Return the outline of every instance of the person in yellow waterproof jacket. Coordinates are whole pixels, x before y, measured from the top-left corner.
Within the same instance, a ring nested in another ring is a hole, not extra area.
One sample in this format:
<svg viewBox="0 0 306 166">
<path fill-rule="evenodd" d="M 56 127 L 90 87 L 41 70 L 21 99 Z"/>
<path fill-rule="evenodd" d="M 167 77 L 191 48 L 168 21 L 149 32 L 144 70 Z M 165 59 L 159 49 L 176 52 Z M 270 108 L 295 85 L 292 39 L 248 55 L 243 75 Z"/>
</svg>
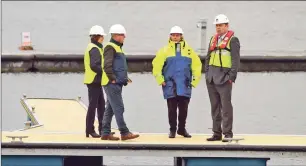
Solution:
<svg viewBox="0 0 306 166">
<path fill-rule="evenodd" d="M 167 46 L 160 49 L 157 53 L 152 63 L 153 67 L 153 74 L 157 81 L 158 85 L 162 85 L 163 95 L 167 101 L 168 111 L 168 117 L 170 128 L 169 138 L 175 138 L 176 134 L 183 136 L 190 139 L 191 136 L 187 131 L 185 126 L 187 117 L 189 103 L 191 96 L 192 92 L 192 88 L 197 86 L 201 78 L 202 63 L 199 57 L 183 38 L 183 30 L 178 26 L 173 26 L 170 31 L 170 39 Z M 177 126 L 177 108 L 179 109 L 178 122 L 178 129 Z"/>
</svg>

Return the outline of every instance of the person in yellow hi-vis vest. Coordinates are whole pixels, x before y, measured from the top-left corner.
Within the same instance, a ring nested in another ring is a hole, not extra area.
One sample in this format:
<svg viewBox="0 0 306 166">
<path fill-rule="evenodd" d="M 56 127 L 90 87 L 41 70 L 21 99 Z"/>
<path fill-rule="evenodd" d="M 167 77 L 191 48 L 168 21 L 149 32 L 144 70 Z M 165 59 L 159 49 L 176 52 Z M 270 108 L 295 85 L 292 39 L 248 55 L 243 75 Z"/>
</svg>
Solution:
<svg viewBox="0 0 306 166">
<path fill-rule="evenodd" d="M 211 106 L 211 114 L 213 122 L 212 132 L 213 130 L 213 136 L 207 139 L 207 141 L 221 141 L 226 142 L 229 140 L 223 139 L 222 141 L 222 135 L 223 133 L 225 138 L 232 138 L 233 136 L 232 128 L 233 122 L 233 107 L 231 102 L 231 98 L 232 86 L 236 79 L 239 67 L 240 59 L 240 46 L 239 39 L 235 36 L 233 31 L 229 30 L 229 19 L 224 14 L 220 14 L 215 17 L 214 22 L 216 29 L 216 34 L 212 36 L 209 44 L 209 49 L 206 58 L 205 63 L 205 67 L 206 83 L 210 100 Z"/>
<path fill-rule="evenodd" d="M 105 103 L 102 86 L 101 87 L 102 73 L 103 46 L 102 43 L 104 39 L 105 33 L 103 28 L 98 25 L 94 25 L 96 26 L 91 27 L 89 34 L 91 42 L 87 46 L 84 56 L 84 66 L 85 70 L 84 77 L 84 84 L 86 84 L 88 88 L 88 94 L 89 104 L 87 113 L 86 118 L 86 137 L 89 137 L 89 135 L 95 138 L 99 138 L 101 136 L 95 132 L 94 125 L 96 110 L 97 108 L 97 112 L 99 124 L 99 133 L 101 133 L 103 116 L 105 108 Z"/>
<path fill-rule="evenodd" d="M 125 122 L 123 114 L 125 110 L 123 101 L 122 96 L 122 92 L 123 86 L 125 86 L 132 81 L 128 77 L 128 68 L 125 55 L 122 49 L 126 33 L 125 28 L 120 24 L 116 24 L 111 26 L 109 32 L 111 35 L 111 39 L 109 43 L 105 46 L 104 55 L 103 66 L 103 70 L 106 74 L 103 74 L 102 83 L 104 89 L 107 97 L 106 105 L 106 109 L 104 114 L 102 130 L 102 140 L 111 140 L 115 141 L 119 140 L 119 137 L 115 137 L 111 132 L 111 122 L 114 114 L 121 136 L 121 140 L 125 140 L 134 139 L 140 135 L 131 133 L 128 128 Z"/>
<path fill-rule="evenodd" d="M 191 47 L 186 42 L 183 37 L 183 30 L 178 26 L 173 26 L 170 31 L 170 39 L 167 45 L 159 50 L 154 58 L 152 63 L 153 67 L 153 74 L 157 81 L 158 85 L 162 85 L 163 95 L 167 101 L 168 111 L 168 117 L 170 128 L 169 138 L 175 138 L 176 133 L 190 139 L 191 135 L 187 131 L 185 127 L 188 110 L 189 103 L 191 96 L 192 88 L 196 87 L 200 81 L 201 75 L 202 65 L 201 61 L 199 57 Z M 179 109 L 178 122 L 178 130 L 177 127 L 177 108 Z"/>
</svg>

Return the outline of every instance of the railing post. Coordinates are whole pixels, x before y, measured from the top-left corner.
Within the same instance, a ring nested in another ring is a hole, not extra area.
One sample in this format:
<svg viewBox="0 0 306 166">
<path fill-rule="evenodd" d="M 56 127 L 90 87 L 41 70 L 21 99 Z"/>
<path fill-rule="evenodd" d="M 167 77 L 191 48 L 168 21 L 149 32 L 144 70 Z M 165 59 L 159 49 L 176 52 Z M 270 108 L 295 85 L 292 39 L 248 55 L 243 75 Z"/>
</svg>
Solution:
<svg viewBox="0 0 306 166">
<path fill-rule="evenodd" d="M 183 166 L 182 159 L 182 157 L 174 157 L 174 166 Z"/>
</svg>

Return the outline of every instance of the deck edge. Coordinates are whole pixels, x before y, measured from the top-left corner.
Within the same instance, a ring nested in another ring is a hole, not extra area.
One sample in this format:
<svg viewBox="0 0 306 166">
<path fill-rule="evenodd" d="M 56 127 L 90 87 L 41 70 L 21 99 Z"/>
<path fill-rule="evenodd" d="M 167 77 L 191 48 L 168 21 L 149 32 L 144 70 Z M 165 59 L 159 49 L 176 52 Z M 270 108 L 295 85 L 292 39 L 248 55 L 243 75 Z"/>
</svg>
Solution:
<svg viewBox="0 0 306 166">
<path fill-rule="evenodd" d="M 298 146 L 264 145 L 246 145 L 234 144 L 214 145 L 192 145 L 170 144 L 156 144 L 152 145 L 148 144 L 109 144 L 108 143 L 94 144 L 89 143 L 85 144 L 50 143 L 2 143 L 1 146 L 3 148 L 15 148 L 38 149 L 83 149 L 92 150 L 97 149 L 120 150 L 177 150 L 183 150 L 187 151 L 198 150 L 207 150 L 211 151 L 215 150 L 230 151 L 269 151 L 302 152 L 306 152 L 306 146 Z"/>
</svg>

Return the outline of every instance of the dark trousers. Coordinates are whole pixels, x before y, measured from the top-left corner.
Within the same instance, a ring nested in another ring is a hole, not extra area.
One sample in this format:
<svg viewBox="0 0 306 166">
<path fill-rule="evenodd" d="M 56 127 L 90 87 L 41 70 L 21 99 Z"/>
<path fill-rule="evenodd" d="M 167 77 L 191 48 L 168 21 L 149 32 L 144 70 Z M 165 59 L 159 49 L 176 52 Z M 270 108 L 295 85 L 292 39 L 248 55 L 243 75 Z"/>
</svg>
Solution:
<svg viewBox="0 0 306 166">
<path fill-rule="evenodd" d="M 182 96 L 175 96 L 177 97 L 167 99 L 168 113 L 168 118 L 170 127 L 170 131 L 171 131 L 175 132 L 177 129 L 177 108 L 179 109 L 178 122 L 179 120 L 178 131 L 184 131 L 185 129 L 187 115 L 190 98 Z"/>
<path fill-rule="evenodd" d="M 213 122 L 213 129 L 214 135 L 221 136 L 223 131 L 223 135 L 228 135 L 233 136 L 232 130 L 233 120 L 233 107 L 231 101 L 232 83 L 226 82 L 225 83 L 221 85 L 217 85 L 213 83 L 209 83 L 207 80 L 206 82 L 209 96 L 211 105 L 211 114 Z M 221 127 L 221 122 L 222 124 L 223 130 Z"/>
<path fill-rule="evenodd" d="M 89 84 L 87 85 L 88 89 L 88 94 L 89 104 L 86 119 L 86 132 L 90 132 L 88 133 L 94 132 L 94 125 L 96 110 L 97 108 L 97 112 L 99 125 L 98 130 L 99 128 L 99 132 L 101 132 L 102 126 L 102 122 L 105 109 L 105 100 L 104 98 L 102 86 L 99 84 Z"/>
</svg>

